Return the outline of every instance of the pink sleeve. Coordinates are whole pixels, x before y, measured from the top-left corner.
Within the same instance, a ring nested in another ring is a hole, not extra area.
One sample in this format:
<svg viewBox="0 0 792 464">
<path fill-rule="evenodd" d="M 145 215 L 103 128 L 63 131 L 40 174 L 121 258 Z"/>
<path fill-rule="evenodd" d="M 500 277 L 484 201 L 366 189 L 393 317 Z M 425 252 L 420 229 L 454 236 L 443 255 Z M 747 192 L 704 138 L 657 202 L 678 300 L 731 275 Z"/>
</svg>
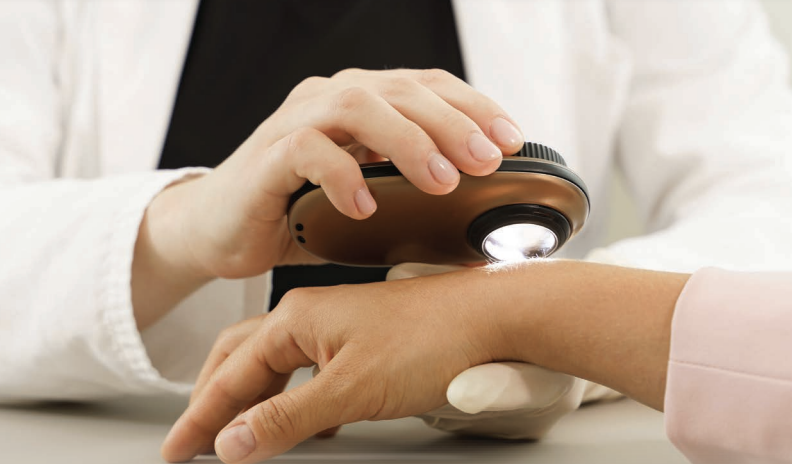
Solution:
<svg viewBox="0 0 792 464">
<path fill-rule="evenodd" d="M 679 298 L 673 320 L 665 405 L 666 430 L 671 441 L 693 464 L 752 463 L 792 463 L 792 273 L 739 273 L 705 268 L 693 275 Z"/>
</svg>

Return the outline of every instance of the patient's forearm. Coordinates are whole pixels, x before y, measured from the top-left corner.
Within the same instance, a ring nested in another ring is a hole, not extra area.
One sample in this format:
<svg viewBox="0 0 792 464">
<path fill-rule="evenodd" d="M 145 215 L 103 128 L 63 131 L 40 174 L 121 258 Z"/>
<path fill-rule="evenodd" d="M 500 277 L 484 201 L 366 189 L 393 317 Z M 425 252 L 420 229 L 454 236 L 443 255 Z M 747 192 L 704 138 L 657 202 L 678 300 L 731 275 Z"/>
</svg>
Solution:
<svg viewBox="0 0 792 464">
<path fill-rule="evenodd" d="M 511 287 L 509 292 L 502 290 L 512 298 L 502 307 L 504 339 L 510 350 L 509 358 L 527 361 L 551 369 L 567 373 L 608 386 L 658 410 L 662 410 L 669 350 L 672 317 L 677 299 L 690 275 L 647 271 L 571 261 L 546 261 L 500 270 L 507 275 L 498 281 Z"/>
</svg>

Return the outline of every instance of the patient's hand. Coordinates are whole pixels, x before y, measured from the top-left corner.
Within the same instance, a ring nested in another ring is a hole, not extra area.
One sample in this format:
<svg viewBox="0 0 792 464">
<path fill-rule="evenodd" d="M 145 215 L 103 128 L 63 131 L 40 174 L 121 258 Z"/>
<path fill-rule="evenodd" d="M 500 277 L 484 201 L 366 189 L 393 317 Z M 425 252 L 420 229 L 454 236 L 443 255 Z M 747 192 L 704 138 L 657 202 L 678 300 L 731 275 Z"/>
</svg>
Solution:
<svg viewBox="0 0 792 464">
<path fill-rule="evenodd" d="M 253 321 L 243 341 L 220 342 L 208 363 L 189 408 L 177 422 L 163 446 L 163 456 L 170 461 L 184 461 L 214 445 L 219 457 L 229 463 L 253 463 L 282 453 L 304 439 L 335 426 L 356 421 L 388 419 L 426 413 L 446 404 L 446 388 L 466 369 L 500 360 L 518 360 L 595 381 L 662 411 L 670 340 L 671 322 L 676 301 L 689 276 L 570 261 L 535 260 L 521 264 L 462 270 L 445 274 L 373 284 L 306 289 L 289 292 L 273 313 Z M 298 368 L 317 365 L 322 372 L 303 386 L 281 393 L 286 376 Z M 579 398 L 580 390 L 573 387 L 561 398 Z"/>
<path fill-rule="evenodd" d="M 231 340 L 217 344 L 238 347 L 232 351 L 217 347 L 205 367 L 190 406 L 174 427 L 163 448 L 165 458 L 172 461 L 185 460 L 210 447 L 217 435 L 215 450 L 226 463 L 256 462 L 282 453 L 308 437 L 335 426 L 356 421 L 390 419 L 425 413 L 446 404 L 446 388 L 454 377 L 468 368 L 497 359 L 496 349 L 489 341 L 501 339 L 490 311 L 473 310 L 486 306 L 484 287 L 493 287 L 491 276 L 484 270 L 471 269 L 431 277 L 365 285 L 302 289 L 290 292 L 272 314 L 247 322 L 251 334 L 242 342 Z M 283 393 L 284 375 L 315 364 L 319 366 L 321 373 L 304 385 Z M 236 336 L 244 337 L 245 330 L 235 330 Z"/>
</svg>

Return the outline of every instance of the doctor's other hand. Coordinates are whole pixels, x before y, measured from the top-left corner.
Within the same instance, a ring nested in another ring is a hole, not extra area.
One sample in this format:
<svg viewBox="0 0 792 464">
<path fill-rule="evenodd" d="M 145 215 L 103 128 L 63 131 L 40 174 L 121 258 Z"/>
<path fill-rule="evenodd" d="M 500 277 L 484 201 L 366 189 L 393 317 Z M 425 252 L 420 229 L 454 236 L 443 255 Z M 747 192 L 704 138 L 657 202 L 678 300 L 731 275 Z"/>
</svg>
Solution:
<svg viewBox="0 0 792 464">
<path fill-rule="evenodd" d="M 355 219 L 364 219 L 376 211 L 376 202 L 366 186 L 358 163 L 387 157 L 409 181 L 428 194 L 449 194 L 459 182 L 461 172 L 477 176 L 491 174 L 500 164 L 502 156 L 517 152 L 525 140 L 513 121 L 496 103 L 444 70 L 406 70 L 370 71 L 349 69 L 329 78 L 311 77 L 296 86 L 278 110 L 265 120 L 229 158 L 208 174 L 184 180 L 163 190 L 150 204 L 141 223 L 133 262 L 132 299 L 139 328 L 147 327 L 195 289 L 214 278 L 243 278 L 259 275 L 278 265 L 318 262 L 294 244 L 285 225 L 289 197 L 306 182 L 320 185 L 339 212 Z"/>
<path fill-rule="evenodd" d="M 305 439 L 325 430 L 350 422 L 399 418 L 427 412 L 446 404 L 445 390 L 454 377 L 472 366 L 492 361 L 496 355 L 492 341 L 501 339 L 490 312 L 477 310 L 486 304 L 483 291 L 460 298 L 459 287 L 486 285 L 487 273 L 479 270 L 467 270 L 417 279 L 350 286 L 300 289 L 289 292 L 273 312 L 255 319 L 248 334 L 236 330 L 241 336 L 235 340 L 223 341 L 216 346 L 202 371 L 189 407 L 174 426 L 163 446 L 163 456 L 169 461 L 184 461 L 214 446 L 219 457 L 226 463 L 252 463 L 281 454 Z M 299 368 L 317 365 L 321 372 L 307 383 L 282 393 L 284 376 Z"/>
<path fill-rule="evenodd" d="M 581 402 L 588 382 L 566 374 L 551 371 L 533 364 L 517 362 L 500 362 L 474 366 L 458 375 L 449 385 L 446 395 L 449 404 L 419 416 L 429 427 L 456 434 L 482 436 L 510 439 L 538 439 L 543 437 L 560 418 L 577 409 Z M 441 266 L 417 263 L 408 263 L 395 266 L 388 272 L 387 281 L 432 275 L 464 269 L 458 266 Z"/>
</svg>

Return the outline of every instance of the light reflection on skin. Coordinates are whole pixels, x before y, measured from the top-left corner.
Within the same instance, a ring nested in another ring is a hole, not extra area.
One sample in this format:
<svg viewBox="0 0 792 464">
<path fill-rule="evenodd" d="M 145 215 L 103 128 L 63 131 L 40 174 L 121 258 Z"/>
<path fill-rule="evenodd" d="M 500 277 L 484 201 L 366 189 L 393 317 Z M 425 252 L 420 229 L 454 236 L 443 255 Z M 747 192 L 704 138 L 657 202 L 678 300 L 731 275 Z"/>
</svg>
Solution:
<svg viewBox="0 0 792 464">
<path fill-rule="evenodd" d="M 536 263 L 552 261 L 554 258 L 545 258 L 536 257 L 532 258 L 523 258 L 519 260 L 511 261 L 491 261 L 481 266 L 486 270 L 493 273 L 497 271 L 507 271 L 520 268 L 524 266 Z"/>
</svg>

